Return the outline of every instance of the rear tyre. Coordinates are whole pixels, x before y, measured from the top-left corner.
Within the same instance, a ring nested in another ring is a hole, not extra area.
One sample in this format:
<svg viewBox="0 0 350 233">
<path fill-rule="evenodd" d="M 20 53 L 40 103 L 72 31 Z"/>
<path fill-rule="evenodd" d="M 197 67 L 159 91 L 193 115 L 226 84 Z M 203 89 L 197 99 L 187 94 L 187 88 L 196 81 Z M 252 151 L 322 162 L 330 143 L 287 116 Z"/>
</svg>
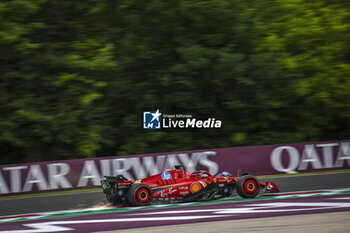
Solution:
<svg viewBox="0 0 350 233">
<path fill-rule="evenodd" d="M 248 174 L 241 177 L 239 179 L 236 186 L 237 192 L 241 197 L 246 198 L 253 198 L 257 196 L 259 194 L 260 190 L 260 185 L 256 177 L 253 176 Z"/>
<path fill-rule="evenodd" d="M 116 205 L 119 204 L 120 201 L 118 197 L 116 197 L 115 193 L 114 195 L 110 193 L 108 194 L 106 194 L 106 198 L 112 205 Z"/>
<path fill-rule="evenodd" d="M 129 201 L 131 205 L 138 206 L 146 206 L 150 204 L 152 202 L 153 198 L 153 194 L 152 190 L 149 185 L 140 183 L 138 184 L 136 184 L 132 185 L 128 192 L 128 201 Z"/>
</svg>

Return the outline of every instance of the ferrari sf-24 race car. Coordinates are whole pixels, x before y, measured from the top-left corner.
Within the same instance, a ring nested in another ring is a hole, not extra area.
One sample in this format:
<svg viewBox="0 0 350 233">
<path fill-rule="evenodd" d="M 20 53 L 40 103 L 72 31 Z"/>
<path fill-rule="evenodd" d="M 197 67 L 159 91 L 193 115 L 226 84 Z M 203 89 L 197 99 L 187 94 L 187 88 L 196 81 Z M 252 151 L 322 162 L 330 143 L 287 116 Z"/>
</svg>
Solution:
<svg viewBox="0 0 350 233">
<path fill-rule="evenodd" d="M 106 180 L 101 180 L 102 187 L 108 201 L 115 205 L 122 205 L 145 206 L 151 204 L 151 202 L 159 202 L 164 203 L 198 201 L 205 201 L 230 196 L 236 190 L 239 195 L 244 198 L 255 198 L 261 191 L 266 192 L 279 192 L 277 185 L 271 182 L 261 183 L 252 175 L 244 174 L 240 177 L 233 177 L 229 172 L 223 172 L 215 176 L 206 171 L 188 172 L 184 172 L 181 166 L 175 166 L 174 169 L 170 170 L 139 180 L 133 181 L 129 180 L 122 175 L 112 176 L 105 176 Z"/>
</svg>

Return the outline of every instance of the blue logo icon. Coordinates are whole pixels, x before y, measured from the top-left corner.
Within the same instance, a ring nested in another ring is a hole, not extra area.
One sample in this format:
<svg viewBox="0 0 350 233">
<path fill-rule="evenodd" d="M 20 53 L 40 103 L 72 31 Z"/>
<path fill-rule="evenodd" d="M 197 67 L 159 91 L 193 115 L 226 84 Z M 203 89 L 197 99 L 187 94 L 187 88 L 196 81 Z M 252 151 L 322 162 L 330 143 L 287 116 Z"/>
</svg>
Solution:
<svg viewBox="0 0 350 233">
<path fill-rule="evenodd" d="M 161 127 L 161 114 L 163 114 L 159 112 L 159 108 L 156 112 L 152 111 L 154 112 L 148 111 L 150 112 L 143 112 L 143 128 L 146 129 L 160 129 Z"/>
<path fill-rule="evenodd" d="M 172 179 L 172 177 L 170 173 L 169 172 L 165 172 L 163 173 L 162 174 L 162 179 L 164 180 L 168 180 Z"/>
</svg>

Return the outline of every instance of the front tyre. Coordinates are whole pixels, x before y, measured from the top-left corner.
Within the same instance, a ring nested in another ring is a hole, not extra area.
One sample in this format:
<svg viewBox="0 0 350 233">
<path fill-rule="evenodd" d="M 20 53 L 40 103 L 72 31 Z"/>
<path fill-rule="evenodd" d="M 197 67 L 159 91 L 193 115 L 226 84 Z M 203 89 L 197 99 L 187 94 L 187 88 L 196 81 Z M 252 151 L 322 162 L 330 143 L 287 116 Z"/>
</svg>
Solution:
<svg viewBox="0 0 350 233">
<path fill-rule="evenodd" d="M 153 194 L 152 190 L 149 185 L 140 183 L 138 183 L 133 185 L 132 185 L 128 192 L 128 201 L 129 201 L 131 205 L 138 206 L 146 206 L 150 204 L 152 202 L 153 198 Z"/>
<path fill-rule="evenodd" d="M 257 178 L 251 175 L 245 175 L 241 177 L 240 177 L 238 181 L 236 186 L 237 192 L 241 197 L 246 198 L 253 198 L 257 196 L 259 194 L 260 190 L 260 186 L 258 181 Z"/>
</svg>

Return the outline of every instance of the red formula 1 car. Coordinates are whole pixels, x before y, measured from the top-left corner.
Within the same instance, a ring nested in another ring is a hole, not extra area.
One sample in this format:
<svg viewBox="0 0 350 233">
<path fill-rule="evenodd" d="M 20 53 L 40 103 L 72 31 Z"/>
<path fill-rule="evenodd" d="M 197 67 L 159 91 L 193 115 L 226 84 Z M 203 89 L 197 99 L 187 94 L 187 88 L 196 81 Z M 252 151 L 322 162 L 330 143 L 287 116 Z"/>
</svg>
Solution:
<svg viewBox="0 0 350 233">
<path fill-rule="evenodd" d="M 174 169 L 139 180 L 134 181 L 128 180 L 123 175 L 118 175 L 115 177 L 105 176 L 106 180 L 101 180 L 102 187 L 108 201 L 116 205 L 124 205 L 143 206 L 151 204 L 151 202 L 175 202 L 198 201 L 203 201 L 230 196 L 236 190 L 239 195 L 244 198 L 255 198 L 261 191 L 266 192 L 278 192 L 279 190 L 276 184 L 269 182 L 264 183 L 260 182 L 253 175 L 245 174 L 240 177 L 233 177 L 230 173 L 226 172 L 221 173 L 215 176 L 206 171 L 188 172 L 184 173 L 182 167 L 176 165 Z"/>
</svg>

